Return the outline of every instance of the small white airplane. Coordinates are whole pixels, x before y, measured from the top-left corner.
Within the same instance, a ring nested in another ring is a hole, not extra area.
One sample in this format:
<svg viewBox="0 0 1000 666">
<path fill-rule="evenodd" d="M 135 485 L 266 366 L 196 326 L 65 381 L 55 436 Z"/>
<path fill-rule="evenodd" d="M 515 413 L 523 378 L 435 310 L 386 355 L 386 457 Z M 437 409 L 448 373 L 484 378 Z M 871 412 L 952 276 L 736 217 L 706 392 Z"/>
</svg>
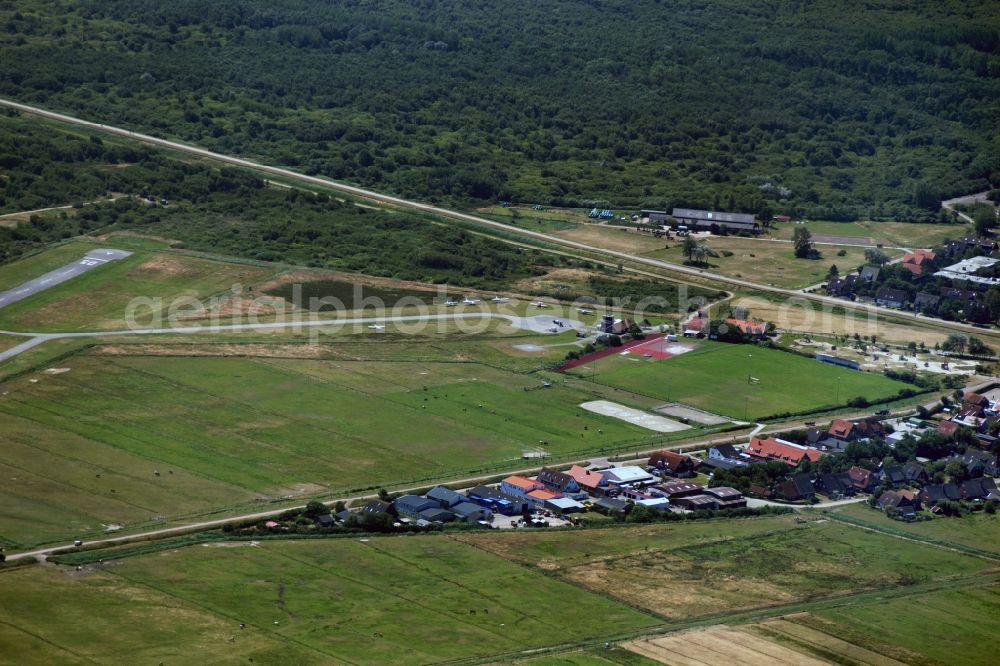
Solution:
<svg viewBox="0 0 1000 666">
<path fill-rule="evenodd" d="M 540 301 L 536 301 L 531 303 L 532 306 L 540 308 L 544 308 L 547 307 L 547 303 Z"/>
<path fill-rule="evenodd" d="M 381 330 L 385 329 L 385 325 L 373 324 L 368 326 L 369 329 L 377 330 Z"/>
<path fill-rule="evenodd" d="M 582 308 L 577 308 L 577 311 L 581 314 L 587 315 L 591 314 L 595 311 L 591 310 Z"/>
<path fill-rule="evenodd" d="M 474 299 L 469 297 L 464 297 L 462 303 L 468 305 L 474 305 L 478 303 L 479 301 L 478 299 Z"/>
<path fill-rule="evenodd" d="M 454 307 L 458 305 L 458 301 L 450 300 L 448 300 L 443 304 L 447 307 Z"/>
<path fill-rule="evenodd" d="M 496 296 L 491 299 L 491 301 L 497 303 L 502 303 L 510 301 L 508 300 L 510 299 L 506 297 Z"/>
</svg>

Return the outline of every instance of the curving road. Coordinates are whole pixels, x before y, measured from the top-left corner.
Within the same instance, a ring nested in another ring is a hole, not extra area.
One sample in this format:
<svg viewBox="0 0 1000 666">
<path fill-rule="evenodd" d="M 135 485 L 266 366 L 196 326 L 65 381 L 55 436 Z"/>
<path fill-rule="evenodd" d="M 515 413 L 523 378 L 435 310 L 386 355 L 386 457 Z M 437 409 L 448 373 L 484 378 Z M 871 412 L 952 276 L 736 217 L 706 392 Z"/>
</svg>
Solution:
<svg viewBox="0 0 1000 666">
<path fill-rule="evenodd" d="M 780 295 L 790 299 L 795 299 L 877 315 L 898 316 L 905 313 L 872 304 L 854 302 L 816 294 L 806 294 L 794 289 L 786 289 L 726 276 L 686 266 L 595 246 L 513 226 L 474 215 L 389 195 L 342 183 L 207 150 L 109 125 L 97 123 L 0 98 L 0 106 L 11 108 L 21 112 L 114 135 L 173 150 L 341 192 L 381 204 L 420 211 L 437 216 L 502 230 L 506 232 L 588 252 L 655 267 L 660 269 L 748 289 Z M 935 319 L 934 324 L 942 328 L 987 336 L 991 332 L 966 324 Z"/>
</svg>

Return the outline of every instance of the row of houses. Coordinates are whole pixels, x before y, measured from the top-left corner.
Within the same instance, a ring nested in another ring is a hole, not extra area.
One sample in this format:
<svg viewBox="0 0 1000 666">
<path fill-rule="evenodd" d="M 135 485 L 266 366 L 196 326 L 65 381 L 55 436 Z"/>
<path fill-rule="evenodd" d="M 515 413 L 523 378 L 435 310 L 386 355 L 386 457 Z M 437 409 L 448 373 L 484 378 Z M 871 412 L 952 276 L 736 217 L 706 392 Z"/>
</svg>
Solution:
<svg viewBox="0 0 1000 666">
<path fill-rule="evenodd" d="M 898 489 L 888 490 L 880 494 L 875 504 L 879 509 L 896 514 L 905 519 L 911 519 L 916 516 L 916 512 L 925 507 L 935 513 L 943 501 L 984 503 L 985 502 L 1000 503 L 1000 491 L 994 478 L 982 477 L 963 481 L 924 485 L 919 491 L 908 489 Z"/>
</svg>

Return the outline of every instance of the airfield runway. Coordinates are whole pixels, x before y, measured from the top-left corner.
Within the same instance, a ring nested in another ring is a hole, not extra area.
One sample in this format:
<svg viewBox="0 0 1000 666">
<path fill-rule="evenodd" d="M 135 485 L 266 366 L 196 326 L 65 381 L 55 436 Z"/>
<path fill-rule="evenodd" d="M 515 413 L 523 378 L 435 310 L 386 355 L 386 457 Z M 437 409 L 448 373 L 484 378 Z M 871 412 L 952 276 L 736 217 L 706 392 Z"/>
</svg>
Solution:
<svg viewBox="0 0 1000 666">
<path fill-rule="evenodd" d="M 91 251 L 83 258 L 20 285 L 12 289 L 0 293 L 0 308 L 24 299 L 49 288 L 69 280 L 105 263 L 131 256 L 131 252 L 114 249 L 98 249 Z"/>
</svg>

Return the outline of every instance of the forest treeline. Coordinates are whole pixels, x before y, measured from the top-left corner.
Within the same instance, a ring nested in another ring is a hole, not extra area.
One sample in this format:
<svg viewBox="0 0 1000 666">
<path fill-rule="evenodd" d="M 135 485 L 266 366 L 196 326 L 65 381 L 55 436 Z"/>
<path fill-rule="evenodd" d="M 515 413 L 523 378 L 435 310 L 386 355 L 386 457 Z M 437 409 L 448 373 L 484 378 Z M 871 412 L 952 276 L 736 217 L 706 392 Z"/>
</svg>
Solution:
<svg viewBox="0 0 1000 666">
<path fill-rule="evenodd" d="M 841 219 L 860 217 L 918 219 L 933 217 L 941 197 L 985 189 L 1000 179 L 1000 14 L 989 0 L 797 2 L 574 0 L 435 2 L 431 0 L 350 0 L 334 3 L 299 0 L 172 0 L 2 0 L 0 4 L 0 95 L 337 178 L 427 200 L 460 203 L 502 199 L 556 205 L 606 204 L 620 208 L 691 206 Z"/>
</svg>

